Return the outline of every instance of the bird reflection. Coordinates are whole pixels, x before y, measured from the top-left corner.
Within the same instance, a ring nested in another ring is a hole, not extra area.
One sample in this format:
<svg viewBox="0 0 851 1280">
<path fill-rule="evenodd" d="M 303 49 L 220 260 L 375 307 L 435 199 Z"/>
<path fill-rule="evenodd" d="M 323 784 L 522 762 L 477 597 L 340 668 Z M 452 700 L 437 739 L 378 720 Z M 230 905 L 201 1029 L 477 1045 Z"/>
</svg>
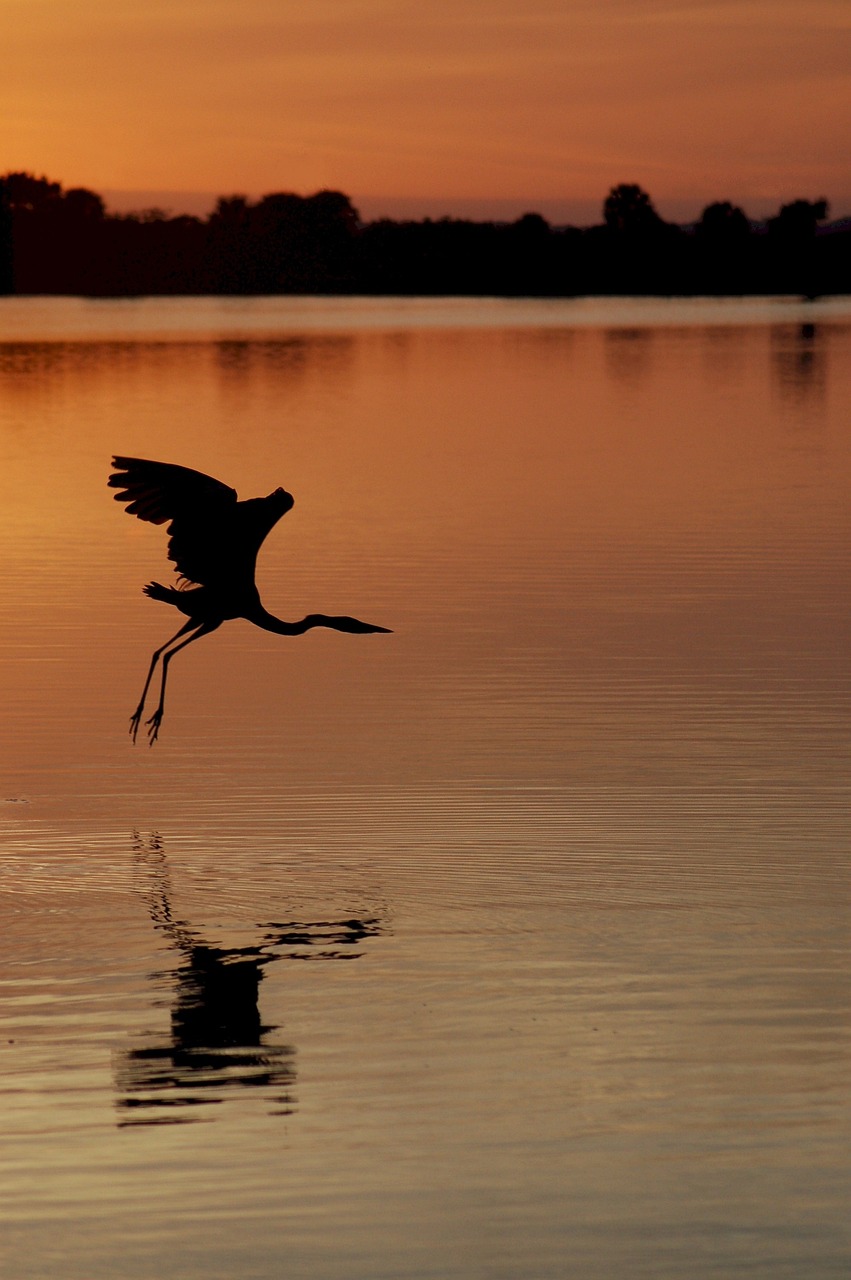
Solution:
<svg viewBox="0 0 851 1280">
<path fill-rule="evenodd" d="M 382 931 L 377 918 L 274 922 L 258 925 L 259 939 L 256 945 L 229 948 L 210 945 L 190 923 L 176 918 L 172 909 L 172 890 L 165 851 L 158 835 L 135 839 L 134 856 L 137 871 L 144 877 L 142 892 L 155 928 L 163 932 L 180 959 L 174 968 L 150 977 L 170 985 L 170 1033 L 166 1038 L 152 1033 L 142 1045 L 122 1052 L 116 1059 L 115 1074 L 121 1125 L 181 1123 L 201 1118 L 197 1108 L 222 1101 L 229 1092 L 251 1086 L 262 1088 L 274 1114 L 289 1115 L 294 1108 L 295 1048 L 274 1038 L 277 1026 L 264 1024 L 259 1007 L 259 991 L 265 966 L 281 958 L 305 960 L 346 960 L 360 958 L 358 944 Z"/>
<path fill-rule="evenodd" d="M 805 322 L 794 330 L 779 326 L 772 334 L 774 372 L 778 388 L 785 399 L 804 406 L 824 399 L 827 380 L 827 357 L 822 332 L 813 322 Z"/>
</svg>

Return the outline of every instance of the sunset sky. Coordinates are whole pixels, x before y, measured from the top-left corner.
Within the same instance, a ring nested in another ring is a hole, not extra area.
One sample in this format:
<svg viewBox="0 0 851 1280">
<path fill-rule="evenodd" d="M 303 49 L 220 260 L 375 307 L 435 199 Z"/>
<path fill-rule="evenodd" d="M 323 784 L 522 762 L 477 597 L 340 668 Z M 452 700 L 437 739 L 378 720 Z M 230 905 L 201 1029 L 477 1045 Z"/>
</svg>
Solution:
<svg viewBox="0 0 851 1280">
<path fill-rule="evenodd" d="M 203 213 L 218 194 L 337 188 L 349 194 L 363 214 L 513 216 L 533 208 L 558 221 L 595 222 L 607 189 L 619 182 L 639 182 L 666 218 L 686 221 L 713 199 L 731 199 L 759 217 L 788 199 L 828 197 L 833 217 L 851 213 L 851 4 L 843 0 L 434 0 L 64 0 L 0 0 L 3 75 L 0 84 L 0 172 L 19 169 L 100 191 L 114 208 L 159 204 Z"/>
</svg>

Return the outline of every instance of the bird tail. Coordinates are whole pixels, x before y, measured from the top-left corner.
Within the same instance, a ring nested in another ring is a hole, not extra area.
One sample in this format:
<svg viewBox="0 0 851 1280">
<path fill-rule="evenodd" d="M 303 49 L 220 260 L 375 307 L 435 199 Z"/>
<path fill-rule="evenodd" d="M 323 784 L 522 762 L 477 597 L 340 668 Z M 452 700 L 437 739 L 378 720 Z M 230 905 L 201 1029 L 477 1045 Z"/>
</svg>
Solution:
<svg viewBox="0 0 851 1280">
<path fill-rule="evenodd" d="M 181 593 L 176 589 L 172 587 L 168 587 L 156 582 L 151 582 L 143 588 L 144 594 L 153 599 L 179 607 L 181 602 Z"/>
</svg>

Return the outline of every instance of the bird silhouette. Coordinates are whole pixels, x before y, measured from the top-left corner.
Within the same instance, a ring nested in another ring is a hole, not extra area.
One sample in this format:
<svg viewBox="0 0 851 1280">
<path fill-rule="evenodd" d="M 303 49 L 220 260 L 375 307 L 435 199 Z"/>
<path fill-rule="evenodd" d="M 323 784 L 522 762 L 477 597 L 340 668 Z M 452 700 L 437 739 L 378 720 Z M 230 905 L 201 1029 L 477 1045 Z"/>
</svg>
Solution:
<svg viewBox="0 0 851 1280">
<path fill-rule="evenodd" d="M 189 619 L 164 645 L 154 651 L 139 703 L 131 718 L 130 733 L 135 743 L 157 661 L 162 660 L 159 704 L 146 723 L 150 744 L 157 740 L 163 716 L 168 665 L 177 652 L 216 629 L 226 620 L 240 617 L 268 631 L 287 636 L 300 635 L 313 628 L 324 627 L 347 633 L 388 633 L 390 629 L 365 623 L 352 617 L 311 614 L 297 622 L 285 622 L 264 609 L 254 580 L 258 550 L 272 527 L 295 505 L 292 496 L 281 487 L 266 496 L 238 502 L 236 490 L 202 473 L 181 466 L 116 455 L 108 485 L 119 490 L 114 500 L 125 503 L 128 513 L 153 524 L 168 524 L 168 555 L 178 575 L 177 587 L 151 582 L 143 590 L 151 598 L 173 605 Z"/>
</svg>

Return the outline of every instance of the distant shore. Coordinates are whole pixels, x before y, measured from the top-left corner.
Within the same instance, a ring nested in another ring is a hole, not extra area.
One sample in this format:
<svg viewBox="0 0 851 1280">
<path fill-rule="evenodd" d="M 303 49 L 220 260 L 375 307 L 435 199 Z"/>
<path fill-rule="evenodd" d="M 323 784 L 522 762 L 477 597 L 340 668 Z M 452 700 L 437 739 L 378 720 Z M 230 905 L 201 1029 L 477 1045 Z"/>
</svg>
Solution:
<svg viewBox="0 0 851 1280">
<path fill-rule="evenodd" d="M 664 222 L 646 192 L 632 183 L 613 187 L 603 203 L 601 224 L 583 228 L 554 225 L 535 212 L 508 223 L 452 218 L 362 222 L 348 195 L 324 190 L 309 196 L 275 192 L 254 202 L 242 196 L 222 197 L 206 218 L 150 210 L 111 215 L 97 193 L 17 172 L 0 177 L 0 295 L 151 296 L 265 296 L 284 295 L 576 297 L 581 296 L 735 296 L 792 294 L 809 297 L 851 293 L 851 217 L 829 223 L 826 199 L 793 201 L 764 223 L 751 222 L 744 211 L 723 200 L 708 205 L 697 222 L 684 227 Z"/>
</svg>

